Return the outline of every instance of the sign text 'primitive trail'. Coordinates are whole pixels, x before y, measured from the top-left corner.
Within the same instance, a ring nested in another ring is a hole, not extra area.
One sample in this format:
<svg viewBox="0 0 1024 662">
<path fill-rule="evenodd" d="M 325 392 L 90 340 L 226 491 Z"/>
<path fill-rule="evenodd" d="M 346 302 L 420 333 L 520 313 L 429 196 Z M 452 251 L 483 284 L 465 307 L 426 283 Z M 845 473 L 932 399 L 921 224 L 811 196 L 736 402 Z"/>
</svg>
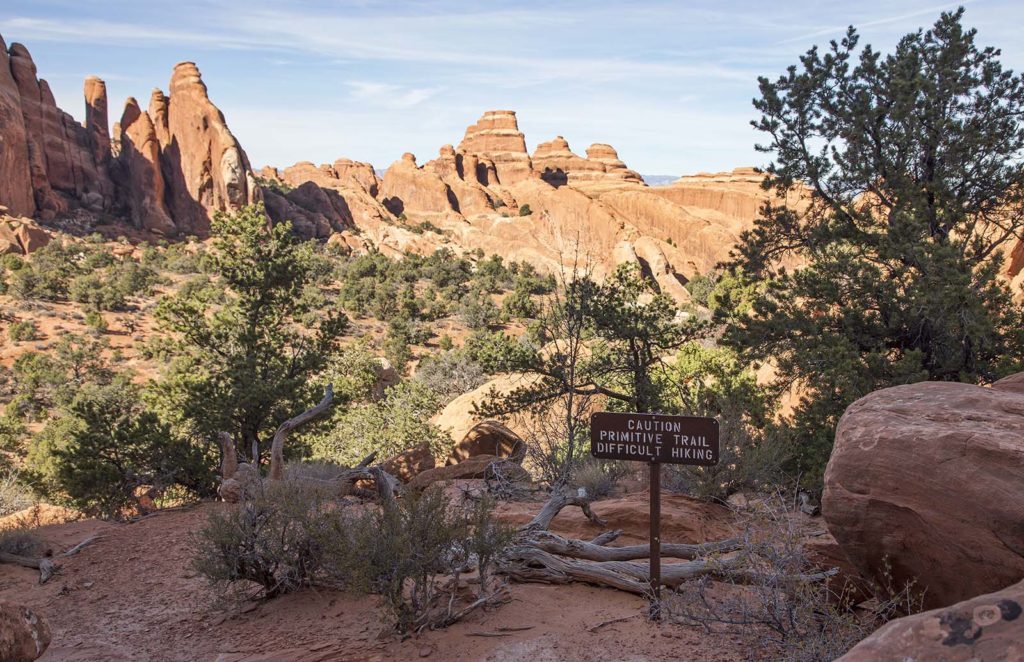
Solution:
<svg viewBox="0 0 1024 662">
<path fill-rule="evenodd" d="M 715 418 L 652 414 L 599 412 L 591 416 L 591 454 L 596 458 L 707 466 L 713 466 L 719 462 L 719 424 Z"/>
</svg>

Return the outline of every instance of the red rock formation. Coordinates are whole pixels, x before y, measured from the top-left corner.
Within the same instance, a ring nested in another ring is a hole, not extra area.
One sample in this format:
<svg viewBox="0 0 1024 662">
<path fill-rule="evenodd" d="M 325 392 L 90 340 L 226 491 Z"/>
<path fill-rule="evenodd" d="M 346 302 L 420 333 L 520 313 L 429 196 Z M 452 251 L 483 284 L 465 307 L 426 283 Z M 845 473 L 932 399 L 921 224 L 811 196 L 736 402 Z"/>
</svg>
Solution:
<svg viewBox="0 0 1024 662">
<path fill-rule="evenodd" d="M 446 183 L 434 172 L 418 167 L 414 155 L 406 152 L 401 159 L 393 163 L 385 173 L 380 189 L 379 196 L 384 206 L 393 214 L 397 216 L 408 212 L 425 213 L 446 213 L 456 211 L 456 206 L 453 207 L 454 195 Z"/>
<path fill-rule="evenodd" d="M 616 150 L 607 144 L 596 143 L 588 147 L 586 151 L 588 161 L 602 165 L 606 174 L 614 178 L 629 182 L 643 184 L 643 180 L 639 173 L 627 168 L 624 162 L 619 159 Z"/>
<path fill-rule="evenodd" d="M 531 177 L 533 172 L 530 158 L 527 152 L 524 135 L 519 131 L 515 112 L 508 110 L 486 111 L 477 123 L 467 128 L 465 135 L 458 148 L 459 152 L 470 154 L 492 161 L 494 165 L 497 181 L 482 182 L 488 185 L 500 184 L 507 186 Z"/>
<path fill-rule="evenodd" d="M 0 201 L 20 213 L 37 214 L 44 219 L 49 219 L 72 208 L 82 206 L 94 212 L 100 212 L 109 207 L 113 197 L 113 187 L 108 174 L 110 143 L 106 125 L 106 95 L 104 82 L 94 78 L 87 79 L 85 86 L 86 106 L 86 126 L 79 124 L 68 114 L 57 107 L 47 81 L 37 78 L 36 67 L 27 49 L 22 44 L 13 44 L 3 57 L 4 70 L 0 77 L 1 111 L 7 116 L 2 125 L 5 157 L 10 160 L 10 176 L 3 185 L 7 187 Z M 21 121 L 16 121 L 12 111 L 20 106 Z M 25 204 L 31 195 L 31 205 Z M 27 169 L 28 183 L 24 180 Z"/>
<path fill-rule="evenodd" d="M 850 405 L 838 425 L 834 448 L 826 470 L 822 509 L 828 529 L 863 576 L 885 587 L 887 566 L 891 566 L 892 584 L 898 589 L 911 580 L 924 594 L 926 608 L 947 606 L 985 592 L 994 591 L 1024 578 L 1024 421 L 1024 398 L 1013 381 L 1010 388 L 987 388 L 961 383 L 927 382 L 879 390 Z"/>
<path fill-rule="evenodd" d="M 90 76 L 85 79 L 84 88 L 86 107 L 85 127 L 88 135 L 94 163 L 99 167 L 105 168 L 109 165 L 111 158 L 111 143 L 109 131 L 108 102 L 105 82 L 95 76 Z"/>
<path fill-rule="evenodd" d="M 150 101 L 148 111 L 149 116 L 154 128 L 161 149 L 166 148 L 170 142 L 170 133 L 168 121 L 168 111 L 169 101 L 165 94 L 158 88 L 154 88 L 151 93 Z"/>
<path fill-rule="evenodd" d="M 379 179 L 372 165 L 364 162 L 358 162 L 347 159 L 338 159 L 332 164 L 336 176 L 342 183 L 349 182 L 357 184 L 372 196 L 376 197 L 380 183 Z"/>
<path fill-rule="evenodd" d="M 67 206 L 64 200 L 52 190 L 48 174 L 48 164 L 41 93 L 36 75 L 36 68 L 27 50 L 20 44 L 14 43 L 9 50 L 9 61 L 11 73 L 18 89 L 26 132 L 29 170 L 36 209 L 44 219 L 52 218 L 58 213 L 66 211 Z M 55 171 L 59 169 L 59 165 L 55 163 Z"/>
<path fill-rule="evenodd" d="M 948 662 L 972 662 L 988 660 L 1024 660 L 1024 581 L 1001 590 L 974 597 L 948 607 L 907 616 L 888 623 L 851 649 L 839 662 L 907 662 L 932 660 Z"/>
<path fill-rule="evenodd" d="M 572 152 L 566 140 L 561 136 L 557 136 L 554 140 L 538 144 L 532 158 L 534 171 L 545 181 L 554 186 L 561 186 L 580 179 L 599 177 L 606 172 L 603 164 L 590 161 L 579 156 Z"/>
<path fill-rule="evenodd" d="M 120 123 L 121 131 L 121 150 L 119 155 L 120 173 L 120 189 L 130 212 L 132 222 L 136 227 L 171 235 L 177 229 L 164 203 L 165 187 L 160 161 L 160 146 L 154 126 L 148 114 L 142 111 L 134 98 L 128 97 Z"/>
<path fill-rule="evenodd" d="M 473 170 L 466 174 L 465 155 L 458 152 L 450 145 L 446 145 L 441 148 L 438 158 L 429 162 L 422 167 L 424 171 L 432 172 L 440 177 L 449 188 L 454 196 L 452 203 L 453 208 L 464 216 L 492 212 L 494 211 L 494 201 L 492 195 L 485 186 L 480 183 L 475 171 L 479 163 L 479 159 L 472 159 Z"/>
<path fill-rule="evenodd" d="M 29 152 L 28 141 L 18 86 L 12 75 L 10 59 L 5 42 L 0 36 L 0 174 L 0 203 L 5 204 L 14 215 L 28 216 L 34 213 L 36 208 L 29 168 Z"/>
<path fill-rule="evenodd" d="M 171 81 L 167 117 L 168 143 L 162 151 L 165 178 L 168 182 L 170 209 L 178 229 L 205 234 L 209 227 L 209 220 L 214 212 L 235 210 L 262 199 L 246 155 L 228 127 L 222 114 L 210 100 L 198 69 L 193 62 L 182 62 L 175 66 Z"/>
</svg>

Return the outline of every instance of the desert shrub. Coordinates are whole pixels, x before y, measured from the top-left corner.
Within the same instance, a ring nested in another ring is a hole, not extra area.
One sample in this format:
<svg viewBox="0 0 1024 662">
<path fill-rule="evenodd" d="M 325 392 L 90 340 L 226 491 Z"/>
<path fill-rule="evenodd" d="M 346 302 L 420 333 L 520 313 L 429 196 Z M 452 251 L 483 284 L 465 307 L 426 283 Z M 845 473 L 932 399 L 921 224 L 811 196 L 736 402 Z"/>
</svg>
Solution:
<svg viewBox="0 0 1024 662">
<path fill-rule="evenodd" d="M 29 487 L 20 481 L 18 474 L 13 471 L 8 471 L 0 475 L 0 518 L 31 507 L 36 504 L 37 500 Z"/>
<path fill-rule="evenodd" d="M 55 501 L 64 502 L 87 514 L 109 518 L 119 518 L 139 511 L 141 495 L 157 496 L 174 486 L 196 496 L 213 494 L 215 484 L 211 468 L 214 463 L 207 450 L 173 434 L 170 428 L 142 404 L 139 388 L 121 379 L 105 385 L 86 384 L 47 426 L 33 438 L 27 463 L 35 484 L 43 495 Z"/>
<path fill-rule="evenodd" d="M 512 540 L 512 530 L 493 517 L 493 503 L 480 501 L 467 513 L 451 509 L 441 490 L 431 489 L 419 495 L 408 495 L 398 501 L 386 503 L 378 510 L 366 512 L 347 525 L 349 535 L 342 550 L 328 553 L 334 563 L 341 562 L 334 569 L 352 588 L 381 595 L 383 610 L 398 631 L 404 633 L 445 626 L 453 622 L 457 609 L 462 607 L 458 600 L 458 577 L 476 563 L 480 571 L 478 598 L 485 599 L 493 593 L 488 579 L 494 560 Z"/>
<path fill-rule="evenodd" d="M 450 350 L 431 355 L 423 359 L 418 366 L 414 378 L 440 397 L 445 404 L 458 396 L 479 387 L 486 382 L 487 376 L 482 366 L 462 351 Z"/>
<path fill-rule="evenodd" d="M 530 319 L 535 318 L 541 313 L 541 308 L 539 304 L 534 301 L 527 289 L 517 287 L 513 292 L 506 297 L 502 303 L 502 316 L 509 318 L 523 318 Z"/>
<path fill-rule="evenodd" d="M 88 305 L 97 310 L 120 310 L 124 308 L 126 303 L 126 297 L 124 293 L 107 279 L 103 278 L 99 273 L 93 272 L 75 277 L 70 283 L 68 295 L 71 300 Z"/>
<path fill-rule="evenodd" d="M 621 462 L 596 459 L 585 454 L 579 459 L 572 473 L 572 483 L 577 487 L 585 488 L 588 495 L 594 498 L 601 498 L 610 495 L 618 481 L 622 479 L 628 472 L 628 466 Z"/>
<path fill-rule="evenodd" d="M 255 583 L 264 597 L 270 598 L 311 584 L 324 566 L 324 545 L 338 549 L 337 545 L 330 545 L 329 536 L 340 531 L 333 524 L 339 517 L 325 490 L 307 482 L 286 480 L 265 483 L 242 503 L 223 506 L 210 512 L 205 523 L 190 539 L 191 564 L 195 571 L 215 585 L 224 588 L 241 581 Z"/>
<path fill-rule="evenodd" d="M 380 365 L 379 359 L 360 342 L 344 347 L 330 359 L 323 373 L 318 379 L 319 383 L 332 384 L 337 402 L 342 403 L 365 401 L 371 398 L 378 380 Z"/>
<path fill-rule="evenodd" d="M 22 556 L 33 557 L 38 556 L 43 546 L 42 542 L 37 535 L 26 529 L 21 527 L 0 531 L 0 552 Z"/>
<path fill-rule="evenodd" d="M 17 342 L 34 340 L 38 338 L 38 330 L 34 321 L 30 320 L 22 320 L 11 323 L 8 328 L 8 335 L 11 340 Z"/>
<path fill-rule="evenodd" d="M 500 317 L 500 311 L 491 299 L 485 292 L 478 290 L 473 290 L 463 297 L 459 306 L 458 313 L 461 320 L 470 328 L 476 330 L 482 330 L 496 324 Z"/>
<path fill-rule="evenodd" d="M 671 621 L 685 625 L 701 627 L 705 632 L 738 636 L 754 649 L 766 652 L 768 658 L 798 662 L 835 660 L 887 620 L 921 610 L 921 596 L 911 584 L 889 593 L 890 597 L 860 612 L 851 609 L 851 591 L 835 582 L 825 582 L 820 570 L 812 564 L 804 551 L 805 533 L 798 520 L 792 517 L 784 499 L 773 494 L 740 514 L 741 525 L 738 569 L 745 578 L 754 577 L 750 583 L 705 576 L 682 585 L 665 600 L 665 611 Z"/>
<path fill-rule="evenodd" d="M 700 274 L 696 275 L 687 282 L 685 286 L 691 297 L 691 301 L 705 307 L 709 307 L 709 298 L 714 290 L 719 278 L 719 273 L 715 271 L 710 271 L 704 274 Z"/>
<path fill-rule="evenodd" d="M 523 204 L 519 209 L 519 216 L 522 217 L 528 216 L 532 214 L 532 210 L 528 204 Z"/>
<path fill-rule="evenodd" d="M 84 322 L 93 334 L 104 334 L 108 329 L 108 324 L 102 314 L 96 310 L 89 310 L 85 315 Z"/>
<path fill-rule="evenodd" d="M 349 466 L 356 464 L 372 452 L 377 452 L 378 458 L 385 459 L 423 443 L 428 443 L 436 457 L 446 456 L 453 442 L 448 435 L 428 421 L 440 406 L 439 396 L 417 381 L 404 381 L 388 389 L 382 399 L 354 406 L 347 410 L 337 411 L 329 420 L 327 433 L 308 440 L 314 458 Z"/>
</svg>

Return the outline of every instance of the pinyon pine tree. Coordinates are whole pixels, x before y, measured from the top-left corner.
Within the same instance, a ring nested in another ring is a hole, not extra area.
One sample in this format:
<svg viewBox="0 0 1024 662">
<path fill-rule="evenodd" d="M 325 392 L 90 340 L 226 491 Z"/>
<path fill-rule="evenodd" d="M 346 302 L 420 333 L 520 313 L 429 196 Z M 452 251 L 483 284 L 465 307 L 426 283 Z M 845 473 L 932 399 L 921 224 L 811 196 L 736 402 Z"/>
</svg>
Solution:
<svg viewBox="0 0 1024 662">
<path fill-rule="evenodd" d="M 818 476 L 828 457 L 837 420 L 849 403 L 875 389 L 922 380 L 988 382 L 1018 364 L 1021 354 L 1022 314 L 999 275 L 1006 253 L 1024 229 L 1024 78 L 1000 66 L 998 50 L 975 45 L 975 31 L 962 28 L 963 9 L 942 15 L 931 29 L 906 35 L 888 56 L 866 47 L 857 54 L 858 36 L 854 28 L 823 52 L 814 47 L 777 80 L 760 79 L 760 98 L 753 103 L 763 116 L 752 124 L 769 139 L 757 149 L 773 155 L 764 186 L 782 195 L 806 188 L 805 203 L 794 207 L 766 205 L 754 228 L 743 236 L 732 265 L 733 272 L 763 282 L 750 315 L 737 315 L 725 341 L 754 359 L 775 358 L 780 384 L 799 383 L 806 394 L 794 413 L 793 432 L 800 442 L 799 469 Z M 795 258 L 804 265 L 789 272 L 780 266 L 782 258 Z"/>
<path fill-rule="evenodd" d="M 206 286 L 183 288 L 179 295 L 163 298 L 156 313 L 163 329 L 174 333 L 173 349 L 177 357 L 171 371 L 158 386 L 156 400 L 169 418 L 178 420 L 191 431 L 212 439 L 219 430 L 231 433 L 243 455 L 259 457 L 262 441 L 284 420 L 319 400 L 322 385 L 310 382 L 325 366 L 348 322 L 339 311 L 319 312 L 310 298 L 301 296 L 306 285 L 314 282 L 318 272 L 309 247 L 297 241 L 288 222 L 270 226 L 261 204 L 230 214 L 217 213 L 212 223 L 214 280 Z"/>
</svg>

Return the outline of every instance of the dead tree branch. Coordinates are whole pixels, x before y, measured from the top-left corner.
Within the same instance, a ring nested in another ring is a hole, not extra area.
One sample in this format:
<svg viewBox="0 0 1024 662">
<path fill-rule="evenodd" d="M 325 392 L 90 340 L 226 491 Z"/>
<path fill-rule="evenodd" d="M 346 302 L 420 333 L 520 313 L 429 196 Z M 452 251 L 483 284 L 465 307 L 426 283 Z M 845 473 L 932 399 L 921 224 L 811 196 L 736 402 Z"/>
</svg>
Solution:
<svg viewBox="0 0 1024 662">
<path fill-rule="evenodd" d="M 289 434 L 296 429 L 304 425 L 328 411 L 333 401 L 333 385 L 327 385 L 323 399 L 316 406 L 282 423 L 274 434 L 271 449 L 271 462 L 268 476 L 269 480 L 281 480 L 284 476 L 284 463 L 283 450 L 284 444 Z"/>
</svg>

